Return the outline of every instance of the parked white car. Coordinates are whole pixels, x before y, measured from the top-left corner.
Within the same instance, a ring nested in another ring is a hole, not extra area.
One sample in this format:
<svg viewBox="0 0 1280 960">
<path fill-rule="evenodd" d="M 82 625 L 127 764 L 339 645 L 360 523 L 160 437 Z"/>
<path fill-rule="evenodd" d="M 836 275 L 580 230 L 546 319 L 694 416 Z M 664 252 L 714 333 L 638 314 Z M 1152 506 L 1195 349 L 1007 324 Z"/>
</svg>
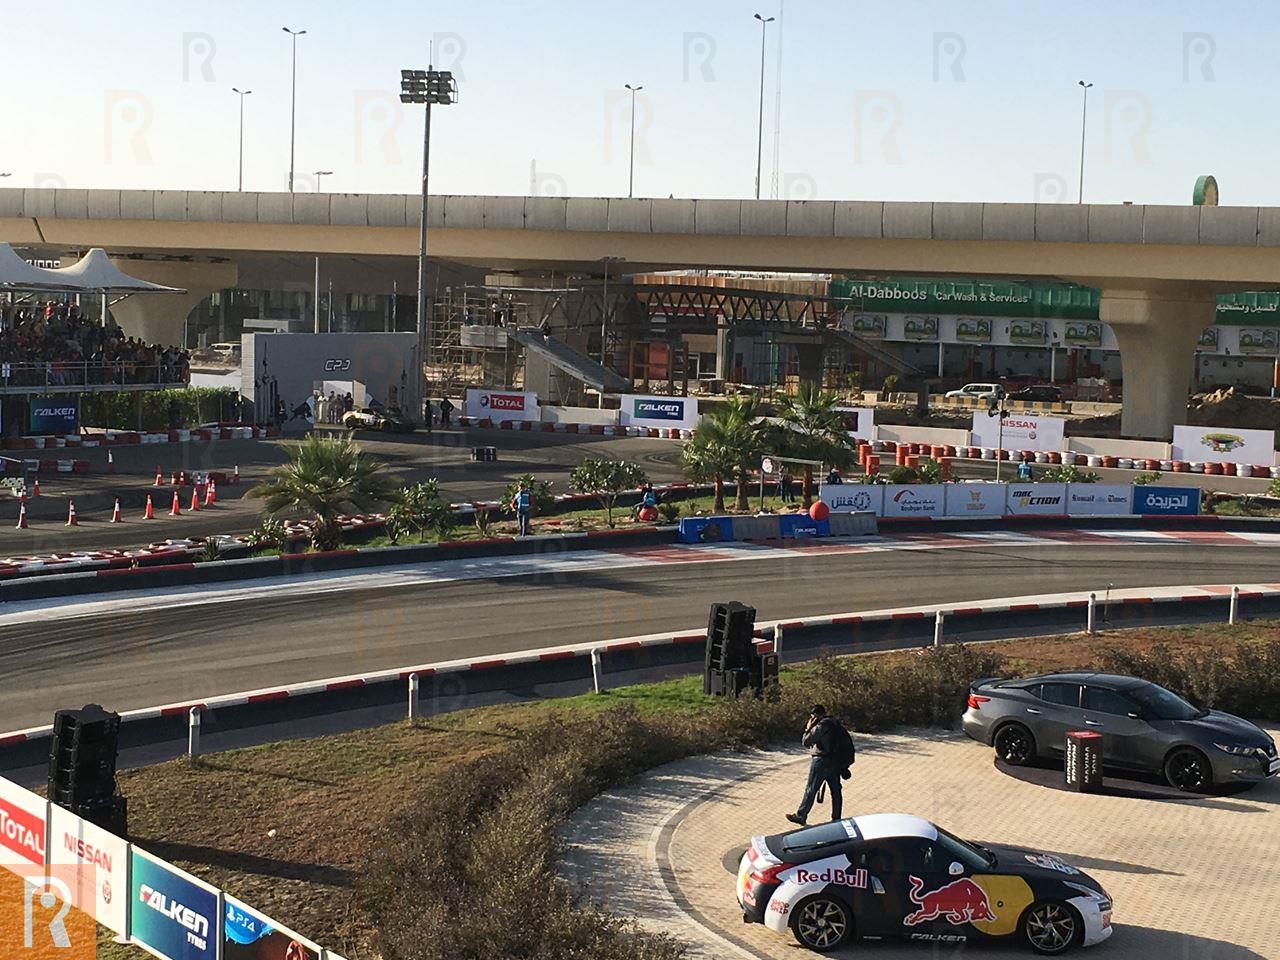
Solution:
<svg viewBox="0 0 1280 960">
<path fill-rule="evenodd" d="M 988 400 L 997 398 L 1004 395 L 1004 390 L 999 384 L 991 383 L 970 383 L 959 389 L 946 392 L 945 397 L 949 399 L 954 398 L 967 398 Z"/>
</svg>

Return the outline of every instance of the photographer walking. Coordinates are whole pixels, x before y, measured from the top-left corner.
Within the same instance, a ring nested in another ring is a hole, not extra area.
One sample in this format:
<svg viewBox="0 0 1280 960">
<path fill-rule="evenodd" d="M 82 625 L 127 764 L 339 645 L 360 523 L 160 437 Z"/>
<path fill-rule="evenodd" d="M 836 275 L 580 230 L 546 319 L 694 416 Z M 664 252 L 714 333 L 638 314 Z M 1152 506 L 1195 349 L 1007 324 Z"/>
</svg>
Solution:
<svg viewBox="0 0 1280 960">
<path fill-rule="evenodd" d="M 842 802 L 842 780 L 851 778 L 850 768 L 855 758 L 855 749 L 850 735 L 838 718 L 828 715 L 821 704 L 814 704 L 811 709 L 801 744 L 810 749 L 811 762 L 804 793 L 796 813 L 786 815 L 786 819 L 801 826 L 806 825 L 808 816 L 820 788 L 824 783 L 830 791 L 832 820 L 841 820 Z"/>
</svg>

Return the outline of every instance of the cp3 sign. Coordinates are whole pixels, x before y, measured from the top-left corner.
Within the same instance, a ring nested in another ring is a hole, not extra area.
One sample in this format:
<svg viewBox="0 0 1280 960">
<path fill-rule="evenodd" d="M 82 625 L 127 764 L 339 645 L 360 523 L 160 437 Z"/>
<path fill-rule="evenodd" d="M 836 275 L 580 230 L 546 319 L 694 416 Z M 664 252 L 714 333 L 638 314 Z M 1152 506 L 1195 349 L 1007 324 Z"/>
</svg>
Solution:
<svg viewBox="0 0 1280 960">
<path fill-rule="evenodd" d="M 324 368 L 325 372 L 334 372 L 349 371 L 351 368 L 351 359 L 340 359 L 332 358 L 324 360 Z"/>
</svg>

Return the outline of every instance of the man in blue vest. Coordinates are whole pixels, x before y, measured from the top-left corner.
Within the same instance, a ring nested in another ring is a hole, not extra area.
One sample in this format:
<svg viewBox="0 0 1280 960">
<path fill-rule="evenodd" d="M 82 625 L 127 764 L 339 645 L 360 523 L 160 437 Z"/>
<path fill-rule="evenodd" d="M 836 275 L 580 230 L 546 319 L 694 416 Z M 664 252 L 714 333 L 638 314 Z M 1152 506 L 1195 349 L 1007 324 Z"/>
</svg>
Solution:
<svg viewBox="0 0 1280 960">
<path fill-rule="evenodd" d="M 1030 482 L 1033 478 L 1032 468 L 1029 460 L 1025 458 L 1019 462 L 1017 470 L 1017 479 L 1021 482 Z"/>
<path fill-rule="evenodd" d="M 512 505 L 516 512 L 519 525 L 519 535 L 523 537 L 529 534 L 529 520 L 531 509 L 531 494 L 527 484 L 522 481 L 513 499 Z"/>
</svg>

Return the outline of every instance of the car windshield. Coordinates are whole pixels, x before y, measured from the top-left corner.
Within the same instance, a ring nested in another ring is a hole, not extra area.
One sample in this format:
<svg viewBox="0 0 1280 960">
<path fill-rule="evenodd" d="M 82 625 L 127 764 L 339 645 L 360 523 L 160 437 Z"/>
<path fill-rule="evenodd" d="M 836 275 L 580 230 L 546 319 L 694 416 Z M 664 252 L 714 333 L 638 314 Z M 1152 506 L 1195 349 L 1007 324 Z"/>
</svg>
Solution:
<svg viewBox="0 0 1280 960">
<path fill-rule="evenodd" d="M 1146 683 L 1125 691 L 1130 698 L 1135 701 L 1149 714 L 1155 719 L 1170 720 L 1191 720 L 1204 716 L 1204 711 L 1198 709 L 1176 694 L 1154 683 Z"/>
<path fill-rule="evenodd" d="M 782 849 L 789 852 L 809 849 L 849 841 L 850 836 L 842 821 L 834 821 L 794 831 L 782 839 Z"/>
<path fill-rule="evenodd" d="M 996 860 L 995 855 L 957 837 L 938 827 L 938 842 L 948 857 L 963 864 L 966 868 L 972 871 L 980 871 L 988 869 L 994 866 Z"/>
</svg>

